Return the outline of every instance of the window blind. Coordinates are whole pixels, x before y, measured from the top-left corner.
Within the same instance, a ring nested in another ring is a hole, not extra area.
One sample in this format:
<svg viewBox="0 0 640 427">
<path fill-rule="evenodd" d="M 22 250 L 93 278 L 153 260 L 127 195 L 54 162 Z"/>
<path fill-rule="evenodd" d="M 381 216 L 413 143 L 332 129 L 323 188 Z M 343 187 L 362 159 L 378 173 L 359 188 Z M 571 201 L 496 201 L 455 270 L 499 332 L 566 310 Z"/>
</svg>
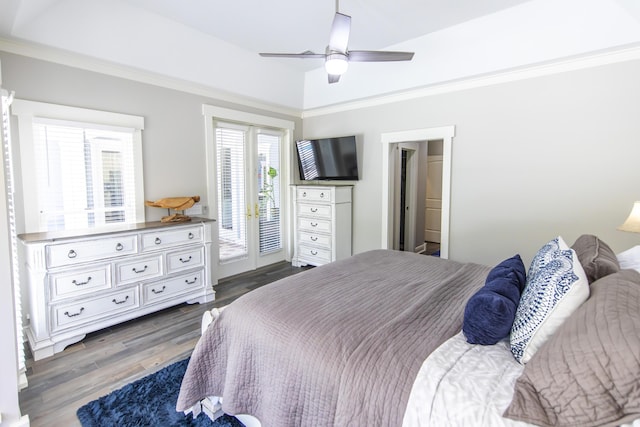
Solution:
<svg viewBox="0 0 640 427">
<path fill-rule="evenodd" d="M 33 135 L 35 154 L 39 210 L 40 214 L 39 227 L 41 231 L 67 230 L 102 226 L 119 223 L 132 224 L 140 221 L 136 214 L 136 191 L 133 138 L 134 129 L 116 129 L 95 125 L 53 120 L 33 118 Z"/>
<path fill-rule="evenodd" d="M 225 125 L 220 124 L 215 128 L 217 157 L 218 215 L 218 221 L 220 245 L 220 262 L 224 262 L 248 257 L 247 209 L 251 212 L 245 199 L 246 188 L 245 183 L 245 162 L 247 129 L 241 126 Z"/>
<path fill-rule="evenodd" d="M 259 246 L 261 254 L 277 251 L 282 248 L 281 237 L 281 220 L 280 211 L 281 205 L 280 182 L 280 156 L 281 134 L 259 132 L 257 136 L 258 154 L 258 177 L 259 201 Z"/>
</svg>

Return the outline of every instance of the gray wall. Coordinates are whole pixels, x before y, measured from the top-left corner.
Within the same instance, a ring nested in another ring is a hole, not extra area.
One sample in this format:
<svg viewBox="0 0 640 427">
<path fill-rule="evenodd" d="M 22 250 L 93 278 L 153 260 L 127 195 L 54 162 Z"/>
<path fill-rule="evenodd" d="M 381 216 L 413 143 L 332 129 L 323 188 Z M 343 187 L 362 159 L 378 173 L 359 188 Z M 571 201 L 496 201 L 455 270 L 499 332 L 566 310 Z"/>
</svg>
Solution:
<svg viewBox="0 0 640 427">
<path fill-rule="evenodd" d="M 640 235 L 621 232 L 614 229 L 626 219 L 634 201 L 640 199 L 640 78 L 640 61 L 631 61 L 433 96 L 407 101 L 304 119 L 304 137 L 344 134 L 361 134 L 363 143 L 360 151 L 361 179 L 354 188 L 354 253 L 380 247 L 381 234 L 380 193 L 381 150 L 380 135 L 386 132 L 455 125 L 452 160 L 450 259 L 493 264 L 516 253 L 521 253 L 527 266 L 536 250 L 545 242 L 561 234 L 570 246 L 581 233 L 596 234 L 618 252 L 640 243 Z"/>
<path fill-rule="evenodd" d="M 15 92 L 15 98 L 143 116 L 145 120 L 143 135 L 144 194 L 147 200 L 154 200 L 162 197 L 200 195 L 202 205 L 216 206 L 206 199 L 205 127 L 202 112 L 203 103 L 295 121 L 296 133 L 301 132 L 301 119 L 293 117 L 234 104 L 206 97 L 61 65 L 0 51 L 0 58 L 4 88 Z M 167 210 L 146 207 L 146 219 L 150 221 L 157 220 L 167 214 Z M 13 131 L 13 137 L 17 140 L 17 131 Z"/>
<path fill-rule="evenodd" d="M 640 60 L 620 63 L 421 98 L 392 104 L 306 118 L 302 124 L 300 119 L 232 104 L 209 98 L 6 53 L 0 52 L 4 88 L 15 91 L 17 98 L 140 115 L 145 117 L 143 143 L 145 198 L 152 199 L 173 195 L 195 194 L 206 195 L 204 149 L 204 127 L 200 107 L 206 103 L 294 120 L 296 125 L 295 137 L 317 137 L 353 134 L 358 135 L 361 180 L 354 187 L 354 223 L 353 246 L 355 253 L 380 247 L 381 235 L 380 189 L 381 183 L 381 133 L 451 125 L 456 125 L 452 159 L 450 258 L 492 264 L 519 251 L 527 263 L 541 244 L 561 233 L 570 245 L 581 233 L 597 234 L 618 252 L 639 243 L 640 236 L 614 230 L 626 218 L 634 200 L 640 199 L 640 119 Z M 165 212 L 147 207 L 147 217 L 151 220 L 160 218 Z"/>
</svg>

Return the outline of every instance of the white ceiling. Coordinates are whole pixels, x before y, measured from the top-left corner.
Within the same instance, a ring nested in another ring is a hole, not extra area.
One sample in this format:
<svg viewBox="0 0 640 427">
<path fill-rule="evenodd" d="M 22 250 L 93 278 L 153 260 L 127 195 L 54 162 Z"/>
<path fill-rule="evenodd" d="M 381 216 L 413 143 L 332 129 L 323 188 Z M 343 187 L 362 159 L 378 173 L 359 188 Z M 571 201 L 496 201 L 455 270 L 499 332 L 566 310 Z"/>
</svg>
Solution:
<svg viewBox="0 0 640 427">
<path fill-rule="evenodd" d="M 324 52 L 336 7 L 335 0 L 315 0 L 243 1 L 213 2 L 209 0 L 191 0 L 183 3 L 172 0 L 124 0 L 128 3 L 173 20 L 253 52 L 292 52 L 297 53 L 309 50 L 319 53 Z M 344 0 L 338 4 L 340 12 L 352 16 L 352 28 L 349 48 L 364 50 L 380 49 L 519 4 L 529 0 L 459 0 L 454 2 L 445 0 Z M 287 61 L 288 66 L 302 66 L 307 69 L 318 68 L 322 61 Z"/>
<path fill-rule="evenodd" d="M 295 110 L 309 109 L 411 89 L 605 50 L 640 44 L 640 0 L 341 0 L 340 12 L 353 16 L 349 48 L 356 50 L 408 50 L 417 52 L 413 61 L 387 64 L 353 62 L 338 84 L 328 85 L 321 60 L 259 58 L 257 52 L 324 52 L 336 5 L 335 0 L 248 0 L 242 1 L 184 0 L 0 0 L 0 36 L 6 41 L 39 45 L 153 73 L 208 88 Z"/>
</svg>

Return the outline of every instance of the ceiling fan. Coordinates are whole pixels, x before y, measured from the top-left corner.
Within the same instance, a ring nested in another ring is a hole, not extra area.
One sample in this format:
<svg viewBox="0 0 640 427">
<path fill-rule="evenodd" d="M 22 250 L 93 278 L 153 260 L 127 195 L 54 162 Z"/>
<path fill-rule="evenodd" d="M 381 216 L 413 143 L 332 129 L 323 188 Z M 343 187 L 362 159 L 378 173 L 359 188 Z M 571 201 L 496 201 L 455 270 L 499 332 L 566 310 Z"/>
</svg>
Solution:
<svg viewBox="0 0 640 427">
<path fill-rule="evenodd" d="M 328 79 L 329 83 L 335 83 L 339 81 L 340 77 L 346 70 L 350 61 L 368 62 L 408 61 L 413 58 L 414 52 L 382 51 L 348 50 L 348 45 L 351 23 L 351 16 L 339 13 L 339 0 L 336 0 L 336 11 L 330 33 L 329 42 L 324 54 L 315 53 L 311 51 L 307 51 L 300 53 L 260 53 L 260 56 L 266 57 L 289 58 L 321 58 L 325 59 L 325 68 L 328 74 Z"/>
</svg>

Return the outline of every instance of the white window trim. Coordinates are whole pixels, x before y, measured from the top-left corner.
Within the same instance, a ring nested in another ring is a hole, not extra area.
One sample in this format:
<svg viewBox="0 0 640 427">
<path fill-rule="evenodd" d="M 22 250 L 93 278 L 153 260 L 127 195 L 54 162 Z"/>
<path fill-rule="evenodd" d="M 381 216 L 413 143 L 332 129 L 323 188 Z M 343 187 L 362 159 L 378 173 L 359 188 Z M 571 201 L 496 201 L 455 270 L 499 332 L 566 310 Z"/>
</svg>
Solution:
<svg viewBox="0 0 640 427">
<path fill-rule="evenodd" d="M 20 153 L 22 176 L 22 184 L 24 199 L 24 226 L 26 232 L 39 232 L 39 213 L 38 202 L 39 198 L 37 182 L 33 174 L 29 172 L 35 163 L 35 157 L 33 134 L 33 118 L 52 119 L 101 125 L 112 128 L 133 130 L 133 146 L 136 201 L 136 217 L 139 223 L 145 221 L 142 149 L 142 139 L 141 132 L 144 128 L 144 117 L 54 104 L 15 99 L 11 107 L 12 114 L 18 117 L 18 132 L 20 143 Z"/>
</svg>

